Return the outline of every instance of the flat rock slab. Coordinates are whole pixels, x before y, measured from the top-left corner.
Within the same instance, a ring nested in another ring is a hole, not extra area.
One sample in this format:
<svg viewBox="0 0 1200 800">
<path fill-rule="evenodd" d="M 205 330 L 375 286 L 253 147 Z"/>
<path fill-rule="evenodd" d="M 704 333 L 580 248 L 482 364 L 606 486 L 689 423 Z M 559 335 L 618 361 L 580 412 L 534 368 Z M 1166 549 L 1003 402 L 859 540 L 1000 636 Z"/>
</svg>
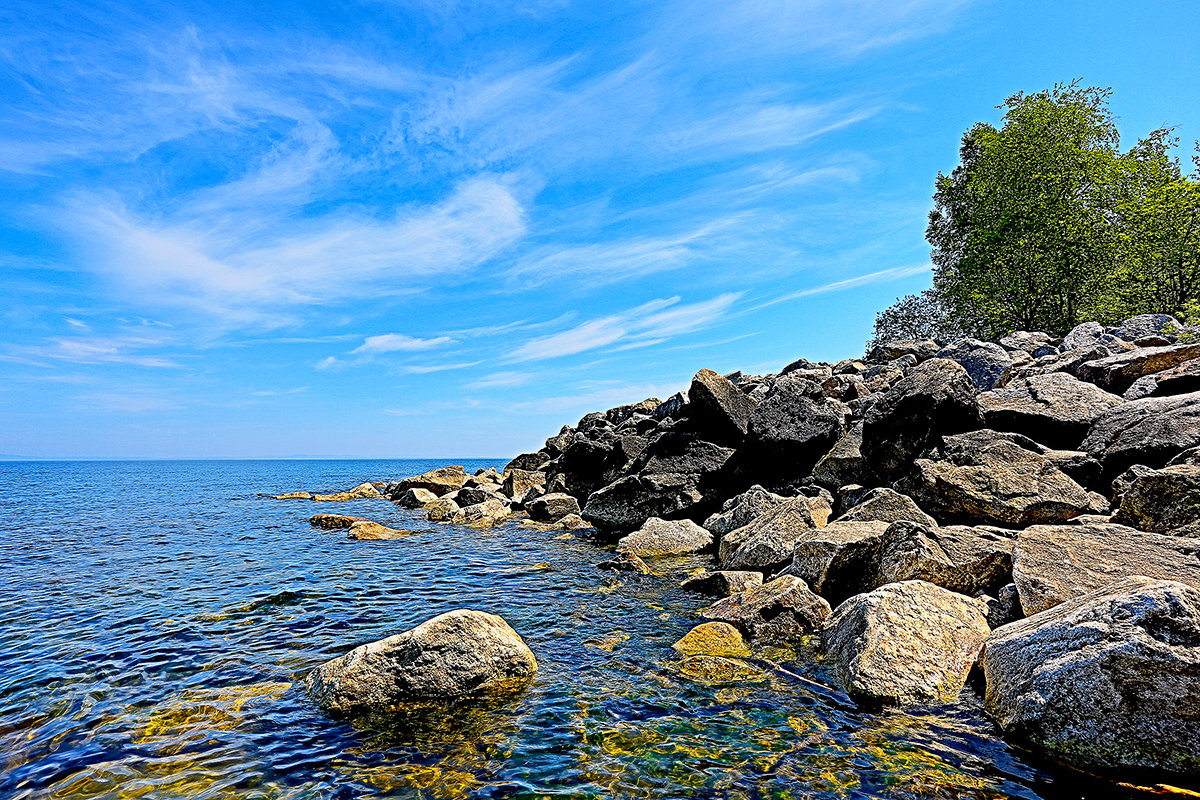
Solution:
<svg viewBox="0 0 1200 800">
<path fill-rule="evenodd" d="M 387 540 L 403 538 L 412 535 L 413 531 L 390 528 L 376 522 L 363 520 L 354 522 L 348 529 L 349 538 L 357 540 Z"/>
<path fill-rule="evenodd" d="M 330 712 L 347 714 L 388 710 L 407 702 L 455 700 L 469 696 L 510 691 L 525 685 L 537 670 L 536 658 L 517 633 L 500 617 L 474 610 L 457 610 L 440 615 L 404 633 L 361 646 L 314 669 L 304 681 L 317 704 Z"/>
<path fill-rule="evenodd" d="M 318 514 L 313 516 L 309 520 L 311 526 L 327 530 L 349 529 L 355 523 L 369 521 L 361 517 L 330 514 Z"/>
<path fill-rule="evenodd" d="M 1200 540 L 1138 531 L 1119 524 L 1094 523 L 1085 525 L 1053 526 L 1033 526 L 1020 533 L 1013 548 L 1013 578 L 1018 590 L 1023 611 L 1027 615 L 1033 615 L 1071 599 L 1102 588 L 1130 576 L 1140 575 L 1156 579 L 1174 580 L 1200 588 Z"/>
<path fill-rule="evenodd" d="M 822 638 L 828 658 L 844 688 L 851 696 L 877 702 L 903 704 L 952 701 L 958 696 L 983 644 L 990 632 L 983 603 L 923 581 L 904 581 L 852 597 L 840 605 L 829 620 Z"/>
<path fill-rule="evenodd" d="M 1095 419 L 1110 409 L 1124 404 L 1125 400 L 1092 384 L 1077 379 L 1065 373 L 1058 372 L 1017 379 L 1003 388 L 979 394 L 978 401 L 988 427 L 1022 434 L 1044 445 L 1055 448 L 1074 449 L 1083 440 Z"/>
<path fill-rule="evenodd" d="M 1086 768 L 1146 768 L 1196 774 L 1200 766 L 1200 590 L 1181 583 L 1137 576 L 1125 579 L 994 631 L 987 641 L 980 660 L 986 677 L 985 708 L 1005 731 L 1069 763 Z"/>
<path fill-rule="evenodd" d="M 1102 464 L 1105 477 L 1110 480 L 1137 463 L 1157 469 L 1185 450 L 1200 445 L 1200 391 L 1176 396 L 1146 398 L 1128 402 L 1103 414 L 1095 420 L 1080 447 Z"/>
<path fill-rule="evenodd" d="M 1144 376 L 1164 371 L 1200 356 L 1200 343 L 1141 348 L 1084 363 L 1077 370 L 1078 376 L 1116 394 L 1122 393 L 1135 381 Z"/>
</svg>

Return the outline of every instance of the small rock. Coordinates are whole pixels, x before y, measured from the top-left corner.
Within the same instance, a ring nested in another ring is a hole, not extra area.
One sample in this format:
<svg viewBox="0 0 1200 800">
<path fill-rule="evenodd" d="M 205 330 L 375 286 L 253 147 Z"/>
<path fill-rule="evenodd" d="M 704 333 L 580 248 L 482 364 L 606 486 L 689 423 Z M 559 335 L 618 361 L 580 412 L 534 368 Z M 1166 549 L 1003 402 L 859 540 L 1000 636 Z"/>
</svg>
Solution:
<svg viewBox="0 0 1200 800">
<path fill-rule="evenodd" d="M 1087 768 L 1144 768 L 1196 774 L 1200 767 L 1200 590 L 1177 582 L 1136 576 L 1124 579 L 992 632 L 980 658 L 986 680 L 985 709 L 1007 732 L 1075 766 Z"/>
<path fill-rule="evenodd" d="M 273 499 L 281 500 L 296 499 L 312 499 L 312 494 L 304 491 L 296 491 L 273 496 Z"/>
<path fill-rule="evenodd" d="M 349 538 L 359 540 L 387 540 L 401 538 L 412 535 L 413 531 L 395 529 L 387 527 L 373 521 L 361 520 L 350 525 L 348 534 Z"/>
<path fill-rule="evenodd" d="M 535 657 L 516 632 L 499 617 L 479 611 L 456 610 L 434 618 L 406 632 L 359 647 L 314 669 L 305 680 L 307 688 L 318 705 L 329 711 L 346 714 L 389 710 L 404 702 L 456 700 L 463 697 L 510 691 L 525 685 L 538 669 Z"/>
<path fill-rule="evenodd" d="M 526 505 L 526 509 L 531 519 L 542 522 L 555 522 L 562 518 L 572 514 L 578 515 L 580 511 L 579 503 L 573 496 L 563 493 L 551 493 L 540 496 Z"/>
<path fill-rule="evenodd" d="M 359 517 L 329 514 L 318 514 L 311 517 L 309 521 L 312 526 L 327 530 L 344 529 L 349 529 L 354 523 L 368 521 L 363 518 Z"/>
<path fill-rule="evenodd" d="M 642 558 L 693 554 L 708 549 L 713 545 L 713 537 L 711 533 L 690 520 L 666 521 L 652 516 L 639 530 L 625 536 L 618 541 L 617 546 L 618 551 L 627 551 Z"/>
<path fill-rule="evenodd" d="M 428 504 L 436 500 L 439 496 L 428 490 L 419 488 L 411 488 L 406 490 L 394 500 L 402 507 L 409 508 L 423 508 Z"/>
<path fill-rule="evenodd" d="M 603 570 L 630 572 L 640 574 L 650 574 L 651 571 L 641 558 L 632 552 L 624 551 L 618 551 L 612 559 L 597 563 L 597 568 Z"/>
<path fill-rule="evenodd" d="M 794 642 L 801 637 L 819 632 L 830 613 L 829 603 L 811 592 L 805 582 L 792 576 L 782 576 L 762 585 L 725 598 L 701 611 L 701 616 L 706 619 L 727 622 L 741 628 L 751 640 L 785 644 Z"/>
<path fill-rule="evenodd" d="M 907 581 L 884 586 L 866 594 L 855 595 L 838 606 L 825 629 L 822 641 L 841 683 L 851 696 L 879 702 L 903 704 L 953 701 L 962 689 L 979 652 L 990 632 L 982 606 L 974 600 L 923 581 Z"/>
<path fill-rule="evenodd" d="M 698 654 L 738 658 L 751 656 L 751 653 L 744 640 L 740 631 L 734 626 L 724 622 L 715 621 L 703 623 L 693 628 L 682 638 L 672 645 L 673 649 L 690 656 Z"/>
<path fill-rule="evenodd" d="M 763 584 L 763 573 L 754 571 L 713 571 L 691 576 L 681 583 L 681 589 L 722 597 L 727 597 Z"/>
</svg>

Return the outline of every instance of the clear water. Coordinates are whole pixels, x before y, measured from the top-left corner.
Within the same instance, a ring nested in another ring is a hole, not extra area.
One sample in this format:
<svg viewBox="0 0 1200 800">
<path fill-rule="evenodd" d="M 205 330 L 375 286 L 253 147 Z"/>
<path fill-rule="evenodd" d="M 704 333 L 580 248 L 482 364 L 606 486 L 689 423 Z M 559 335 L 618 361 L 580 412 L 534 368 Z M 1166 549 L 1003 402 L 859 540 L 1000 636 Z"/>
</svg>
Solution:
<svg viewBox="0 0 1200 800">
<path fill-rule="evenodd" d="M 613 576 L 593 567 L 610 553 L 584 538 L 508 525 L 487 531 L 432 524 L 381 499 L 332 504 L 265 499 L 260 493 L 345 490 L 362 482 L 411 475 L 448 462 L 391 461 L 0 463 L 0 797 L 107 798 L 633 797 L 806 798 L 842 797 L 1049 798 L 1122 796 L 1118 787 L 1037 763 L 997 739 L 971 690 L 957 705 L 871 713 L 795 676 L 829 683 L 819 660 L 807 652 L 776 653 L 763 682 L 713 686 L 680 677 L 670 645 L 693 625 L 706 599 L 678 591 L 678 572 L 697 563 L 664 564 L 661 576 Z M 541 662 L 537 679 L 523 695 L 495 706 L 474 705 L 368 723 L 331 719 L 310 704 L 298 680 L 312 667 L 361 643 L 404 630 L 441 612 L 464 607 L 498 613 L 522 634 Z M 406 539 L 363 543 L 310 527 L 307 518 L 317 512 L 351 513 L 417 532 Z"/>
</svg>

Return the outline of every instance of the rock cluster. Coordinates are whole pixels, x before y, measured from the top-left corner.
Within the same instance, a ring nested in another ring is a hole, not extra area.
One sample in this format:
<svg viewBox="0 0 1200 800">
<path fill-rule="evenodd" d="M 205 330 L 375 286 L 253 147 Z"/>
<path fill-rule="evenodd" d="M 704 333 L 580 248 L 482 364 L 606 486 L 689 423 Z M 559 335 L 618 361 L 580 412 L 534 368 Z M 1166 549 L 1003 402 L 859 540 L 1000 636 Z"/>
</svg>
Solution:
<svg viewBox="0 0 1200 800">
<path fill-rule="evenodd" d="M 549 521 L 576 511 L 610 542 L 620 542 L 616 565 L 682 553 L 712 554 L 709 571 L 688 577 L 683 588 L 722 597 L 701 613 L 708 621 L 678 645 L 710 670 L 748 646 L 815 641 L 846 692 L 862 700 L 891 703 L 953 702 L 977 663 L 983 665 L 987 711 L 1009 735 L 1080 766 L 1200 772 L 1200 389 L 1200 350 L 1191 331 L 1165 315 L 1142 315 L 1111 327 L 1087 322 L 1060 339 L 1041 332 L 1015 332 L 997 341 L 897 341 L 876 346 L 863 358 L 820 364 L 801 359 L 770 376 L 698 372 L 685 392 L 588 414 L 507 466 L 542 476 L 529 497 L 509 495 L 510 506 Z"/>
</svg>

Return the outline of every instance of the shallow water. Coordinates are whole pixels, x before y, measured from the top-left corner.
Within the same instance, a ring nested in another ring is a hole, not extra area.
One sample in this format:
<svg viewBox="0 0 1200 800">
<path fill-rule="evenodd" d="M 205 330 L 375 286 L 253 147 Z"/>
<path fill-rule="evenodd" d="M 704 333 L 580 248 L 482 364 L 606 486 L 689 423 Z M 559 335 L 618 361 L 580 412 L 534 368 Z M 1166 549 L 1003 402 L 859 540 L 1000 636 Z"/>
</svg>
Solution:
<svg viewBox="0 0 1200 800">
<path fill-rule="evenodd" d="M 776 653 L 761 682 L 713 687 L 677 675 L 671 644 L 693 625 L 705 598 L 677 591 L 679 571 L 698 564 L 662 564 L 663 576 L 613 576 L 593 568 L 610 553 L 584 538 L 509 524 L 489 531 L 434 525 L 381 499 L 322 504 L 264 499 L 259 492 L 330 491 L 421 472 L 448 461 L 183 461 L 179 462 L 0 463 L 0 797 L 106 798 L 631 797 L 804 798 L 848 797 L 1045 798 L 1121 797 L 1121 790 L 1038 762 L 1000 742 L 970 689 L 958 705 L 870 713 L 799 678 L 829 682 L 817 658 L 807 652 Z M 500 614 L 523 636 L 541 663 L 536 681 L 522 694 L 505 702 L 354 724 L 328 717 L 312 706 L 298 683 L 310 668 L 361 643 L 404 630 L 439 613 L 464 606 Z M 417 533 L 399 541 L 359 542 L 310 527 L 306 519 L 315 512 L 352 513 Z M 467 462 L 468 470 L 499 464 Z"/>
</svg>

